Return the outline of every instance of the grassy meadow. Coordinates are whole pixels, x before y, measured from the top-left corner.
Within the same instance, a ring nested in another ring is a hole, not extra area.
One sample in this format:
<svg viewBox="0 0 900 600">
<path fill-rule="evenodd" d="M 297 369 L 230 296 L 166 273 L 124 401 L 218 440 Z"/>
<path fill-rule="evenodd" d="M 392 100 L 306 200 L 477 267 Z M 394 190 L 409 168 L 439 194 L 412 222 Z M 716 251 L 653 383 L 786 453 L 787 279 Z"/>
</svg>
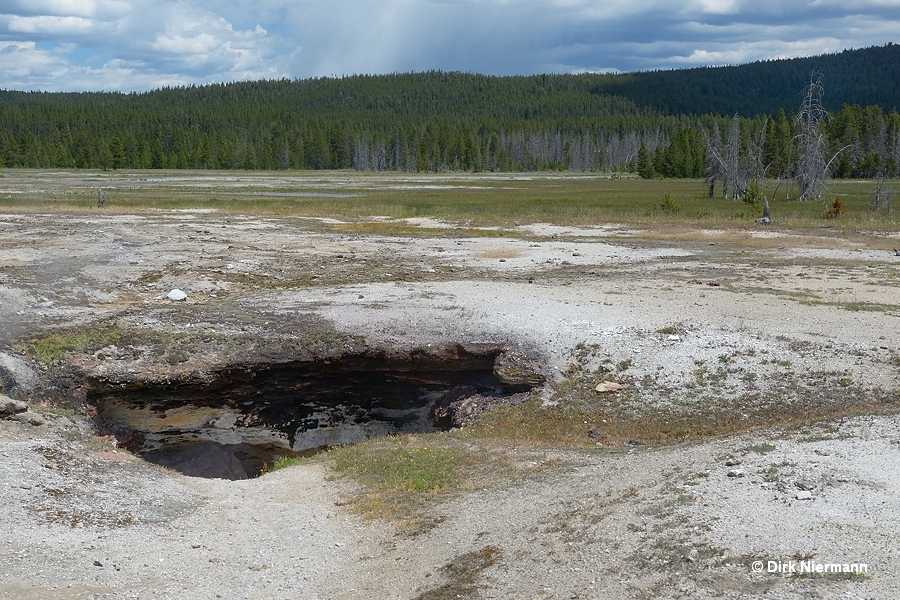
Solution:
<svg viewBox="0 0 900 600">
<path fill-rule="evenodd" d="M 581 225 L 609 222 L 673 224 L 726 227 L 746 225 L 761 215 L 761 206 L 722 199 L 720 187 L 711 199 L 702 180 L 663 179 L 646 181 L 630 175 L 547 173 L 452 173 L 434 174 L 297 171 L 258 172 L 252 171 L 58 171 L 0 170 L 0 210 L 47 210 L 80 211 L 96 210 L 97 190 L 102 187 L 107 193 L 106 212 L 131 212 L 186 209 L 205 209 L 226 212 L 333 218 L 353 222 L 376 216 L 398 219 L 427 217 L 458 223 L 503 227 L 540 222 Z M 797 195 L 796 187 L 782 183 L 776 191 L 776 181 L 767 181 L 763 191 L 769 198 L 774 223 L 793 228 L 840 226 L 895 230 L 900 224 L 900 211 L 868 210 L 874 181 L 832 180 L 822 201 L 800 202 L 789 197 Z M 840 199 L 844 212 L 838 218 L 825 217 L 835 198 Z M 893 182 L 893 189 L 900 189 L 900 183 Z"/>
</svg>

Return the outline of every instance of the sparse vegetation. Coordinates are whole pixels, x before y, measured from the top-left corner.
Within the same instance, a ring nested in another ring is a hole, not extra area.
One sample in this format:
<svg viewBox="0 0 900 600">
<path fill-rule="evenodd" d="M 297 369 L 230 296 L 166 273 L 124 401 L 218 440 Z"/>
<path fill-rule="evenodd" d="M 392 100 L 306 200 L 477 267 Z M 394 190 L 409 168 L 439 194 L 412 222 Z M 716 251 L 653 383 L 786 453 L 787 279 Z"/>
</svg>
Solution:
<svg viewBox="0 0 900 600">
<path fill-rule="evenodd" d="M 679 322 L 675 324 L 665 326 L 657 330 L 656 329 L 656 333 L 664 335 L 683 335 L 686 331 L 684 324 Z"/>
<path fill-rule="evenodd" d="M 414 600 L 451 600 L 470 597 L 477 593 L 476 581 L 482 571 L 494 565 L 502 556 L 501 550 L 495 546 L 490 545 L 478 550 L 472 551 L 456 557 L 440 569 L 446 580 L 442 585 L 419 594 Z"/>
<path fill-rule="evenodd" d="M 830 206 L 827 210 L 824 215 L 826 219 L 834 219 L 844 216 L 848 211 L 844 206 L 842 201 L 840 197 L 835 197 Z"/>
<path fill-rule="evenodd" d="M 263 464 L 264 465 L 259 475 L 263 475 L 267 473 L 271 473 L 303 463 L 307 458 L 300 456 L 286 456 L 277 459 L 272 465 Z"/>
<path fill-rule="evenodd" d="M 488 173 L 478 174 L 419 175 L 445 185 L 426 190 L 410 189 L 408 173 L 361 174 L 345 172 L 261 172 L 233 174 L 246 180 L 246 192 L 225 195 L 210 187 L 185 185 L 181 180 L 185 172 L 153 171 L 156 182 L 152 187 L 142 183 L 148 172 L 106 172 L 103 182 L 114 187 L 103 213 L 109 215 L 147 211 L 201 209 L 226 214 L 246 213 L 338 218 L 344 222 L 306 225 L 341 231 L 394 235 L 503 237 L 517 223 L 549 222 L 579 224 L 615 221 L 658 224 L 653 239 L 690 239 L 702 234 L 693 229 L 711 226 L 737 228 L 720 239 L 751 246 L 783 244 L 784 239 L 748 238 L 740 232 L 751 219 L 741 204 L 706 197 L 701 180 L 643 180 L 633 177 L 611 177 L 607 174 L 501 175 Z M 89 213 L 96 210 L 96 190 L 70 172 L 51 173 L 40 189 L 34 189 L 28 170 L 9 170 L 4 185 L 17 193 L 0 199 L 0 207 L 12 211 L 57 210 Z M 867 227 L 898 224 L 900 214 L 865 210 L 875 182 L 838 179 L 828 185 L 848 211 L 839 221 L 851 233 L 863 222 Z M 821 228 L 821 204 L 781 200 L 777 201 L 778 225 L 800 231 Z M 370 215 L 397 218 L 429 217 L 459 224 L 459 229 L 421 227 L 405 223 L 366 220 Z M 681 212 L 667 211 L 662 225 L 655 206 L 667 202 Z M 190 171 L 193 177 L 229 177 L 229 172 Z M 763 193 L 772 194 L 776 182 L 762 181 Z M 331 194 L 347 195 L 336 202 Z M 309 195 L 292 197 L 292 193 Z"/>
<path fill-rule="evenodd" d="M 771 452 L 775 450 L 776 446 L 774 444 L 767 442 L 755 444 L 741 448 L 742 452 L 761 454 L 766 454 Z"/>
<path fill-rule="evenodd" d="M 424 496 L 431 497 L 452 488 L 466 487 L 466 468 L 479 462 L 479 456 L 464 446 L 456 443 L 446 435 L 426 435 L 385 438 L 364 443 L 334 448 L 320 456 L 338 474 L 351 477 L 364 486 L 350 501 L 355 509 L 370 516 L 398 520 L 416 516 L 414 507 L 420 506 Z"/>
<path fill-rule="evenodd" d="M 681 205 L 672 196 L 670 192 L 666 192 L 662 200 L 659 201 L 654 207 L 653 212 L 668 216 L 673 216 L 679 214 L 681 211 Z"/>
<path fill-rule="evenodd" d="M 34 338 L 28 342 L 20 344 L 16 347 L 25 354 L 46 365 L 53 363 L 76 351 L 96 351 L 106 345 L 119 342 L 123 335 L 121 331 L 114 328 L 96 327 L 85 327 L 72 330 L 65 330 Z"/>
</svg>

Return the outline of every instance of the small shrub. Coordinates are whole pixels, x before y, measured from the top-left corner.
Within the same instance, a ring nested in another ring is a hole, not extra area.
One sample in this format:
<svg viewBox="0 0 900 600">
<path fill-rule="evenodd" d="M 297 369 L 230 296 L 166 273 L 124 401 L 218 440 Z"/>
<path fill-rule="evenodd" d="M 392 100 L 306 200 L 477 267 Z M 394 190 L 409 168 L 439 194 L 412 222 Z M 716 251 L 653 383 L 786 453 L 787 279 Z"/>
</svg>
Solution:
<svg viewBox="0 0 900 600">
<path fill-rule="evenodd" d="M 841 199 L 836 196 L 832 202 L 831 206 L 826 212 L 824 216 L 828 219 L 835 219 L 847 213 L 847 211 L 843 206 Z"/>
<path fill-rule="evenodd" d="M 759 454 L 766 454 L 776 450 L 776 446 L 774 444 L 767 442 L 752 444 L 741 449 L 741 451 L 747 453 L 751 452 Z"/>
<path fill-rule="evenodd" d="M 754 206 L 758 204 L 762 198 L 762 193 L 758 183 L 756 180 L 752 180 L 746 190 L 742 197 L 744 203 Z"/>
<path fill-rule="evenodd" d="M 666 192 L 662 200 L 660 200 L 654 208 L 654 212 L 666 215 L 677 215 L 681 210 L 680 204 L 672 198 L 671 193 Z"/>
<path fill-rule="evenodd" d="M 669 325 L 656 330 L 656 333 L 666 335 L 680 335 L 685 333 L 685 328 L 683 324 L 679 322 L 675 324 Z"/>
</svg>

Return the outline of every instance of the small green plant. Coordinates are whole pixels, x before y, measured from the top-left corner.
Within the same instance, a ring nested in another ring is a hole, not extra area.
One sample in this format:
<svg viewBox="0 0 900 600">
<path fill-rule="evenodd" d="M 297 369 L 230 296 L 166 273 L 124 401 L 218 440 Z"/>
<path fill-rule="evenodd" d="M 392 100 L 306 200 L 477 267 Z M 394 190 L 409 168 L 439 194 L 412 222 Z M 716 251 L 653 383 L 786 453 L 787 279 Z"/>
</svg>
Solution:
<svg viewBox="0 0 900 600">
<path fill-rule="evenodd" d="M 290 467 L 301 463 L 305 458 L 301 456 L 287 456 L 278 458 L 271 466 L 264 465 L 261 474 L 270 473 Z"/>
<path fill-rule="evenodd" d="M 21 351 L 40 362 L 46 364 L 52 363 L 75 351 L 87 349 L 98 349 L 108 344 L 114 343 L 120 338 L 120 332 L 114 329 L 98 328 L 86 328 L 53 333 L 32 340 L 16 347 Z"/>
<path fill-rule="evenodd" d="M 742 197 L 743 201 L 748 204 L 754 206 L 758 204 L 762 198 L 762 193 L 758 183 L 755 179 L 751 181 Z"/>
<path fill-rule="evenodd" d="M 751 452 L 759 454 L 766 454 L 771 452 L 775 450 L 776 446 L 774 444 L 768 442 L 753 444 L 745 447 L 740 450 L 746 452 Z"/>
<path fill-rule="evenodd" d="M 685 331 L 684 325 L 681 323 L 675 323 L 677 324 L 668 325 L 656 330 L 656 333 L 666 335 L 682 335 Z"/>
<path fill-rule="evenodd" d="M 677 201 L 673 199 L 670 192 L 666 192 L 662 200 L 660 200 L 654 208 L 654 212 L 666 215 L 677 215 L 681 210 L 681 206 Z"/>
</svg>

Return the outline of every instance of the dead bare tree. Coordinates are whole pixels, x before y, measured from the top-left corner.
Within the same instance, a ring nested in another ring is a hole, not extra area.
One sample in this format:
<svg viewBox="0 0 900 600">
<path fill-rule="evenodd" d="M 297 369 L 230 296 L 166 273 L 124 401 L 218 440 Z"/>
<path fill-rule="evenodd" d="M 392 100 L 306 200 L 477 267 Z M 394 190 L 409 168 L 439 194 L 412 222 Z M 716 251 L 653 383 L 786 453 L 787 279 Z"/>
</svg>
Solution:
<svg viewBox="0 0 900 600">
<path fill-rule="evenodd" d="M 723 146 L 717 126 L 712 135 L 707 135 L 707 164 L 705 170 L 706 181 L 710 188 L 710 196 L 712 196 L 716 179 L 721 179 L 723 183 L 723 198 L 727 198 L 729 189 L 732 191 L 732 198 L 739 198 L 738 176 L 740 152 L 740 116 L 734 115 L 727 138 Z"/>
<path fill-rule="evenodd" d="M 888 214 L 892 214 L 893 207 L 892 206 L 895 195 L 895 190 L 891 188 L 886 188 L 887 179 L 883 173 L 879 173 L 875 187 L 870 197 L 868 208 L 873 211 L 882 210 Z"/>
<path fill-rule="evenodd" d="M 713 192 L 716 179 L 721 179 L 723 183 L 723 198 L 727 198 L 729 188 L 732 193 L 732 199 L 742 199 L 746 193 L 752 180 L 759 182 L 765 175 L 765 169 L 762 164 L 763 146 L 765 139 L 765 124 L 758 136 L 747 139 L 746 148 L 742 151 L 742 139 L 740 127 L 740 117 L 736 114 L 732 120 L 728 136 L 723 146 L 717 127 L 711 135 L 707 135 L 707 159 L 704 173 L 711 197 Z"/>
<path fill-rule="evenodd" d="M 760 190 L 762 190 L 762 181 L 765 177 L 769 167 L 763 165 L 763 153 L 766 136 L 767 123 L 764 121 L 762 126 L 756 137 L 748 139 L 747 146 L 744 156 L 741 162 L 739 173 L 740 173 L 739 184 L 741 186 L 742 194 L 746 192 L 751 182 L 755 182 Z"/>
<path fill-rule="evenodd" d="M 825 188 L 825 180 L 829 177 L 831 164 L 842 151 L 850 147 L 849 145 L 841 149 L 828 161 L 825 156 L 825 137 L 820 125 L 828 116 L 822 101 L 824 90 L 821 73 L 813 71 L 809 83 L 804 89 L 802 95 L 803 99 L 796 118 L 799 133 L 794 139 L 798 147 L 797 165 L 794 177 L 799 189 L 799 200 L 820 199 Z"/>
<path fill-rule="evenodd" d="M 732 191 L 732 199 L 737 199 L 741 194 L 742 190 L 740 184 L 739 164 L 740 156 L 740 118 L 736 113 L 732 120 L 728 135 L 724 149 L 724 156 L 725 174 L 723 194 L 727 194 L 729 187 Z"/>
<path fill-rule="evenodd" d="M 722 155 L 720 133 L 717 125 L 715 125 L 712 134 L 704 131 L 706 142 L 706 159 L 704 169 L 704 176 L 705 182 L 708 187 L 708 197 L 712 198 L 714 196 L 715 184 L 717 179 L 724 179 L 724 162 L 721 158 Z"/>
</svg>

